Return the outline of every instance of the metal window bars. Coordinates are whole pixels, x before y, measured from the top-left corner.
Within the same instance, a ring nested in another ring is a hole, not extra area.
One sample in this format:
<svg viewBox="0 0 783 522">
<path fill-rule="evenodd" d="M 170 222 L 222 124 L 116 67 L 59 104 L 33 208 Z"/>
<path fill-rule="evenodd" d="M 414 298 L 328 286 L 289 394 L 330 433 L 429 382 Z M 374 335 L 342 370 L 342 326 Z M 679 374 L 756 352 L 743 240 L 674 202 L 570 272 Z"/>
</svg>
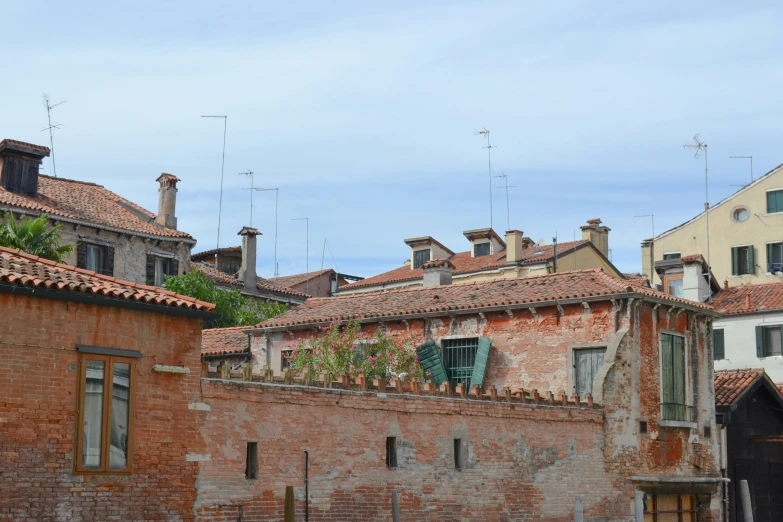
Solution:
<svg viewBox="0 0 783 522">
<path fill-rule="evenodd" d="M 443 349 L 448 378 L 453 390 L 458 383 L 462 383 L 469 389 L 478 346 L 479 338 L 471 338 L 449 339 L 443 341 Z"/>
</svg>

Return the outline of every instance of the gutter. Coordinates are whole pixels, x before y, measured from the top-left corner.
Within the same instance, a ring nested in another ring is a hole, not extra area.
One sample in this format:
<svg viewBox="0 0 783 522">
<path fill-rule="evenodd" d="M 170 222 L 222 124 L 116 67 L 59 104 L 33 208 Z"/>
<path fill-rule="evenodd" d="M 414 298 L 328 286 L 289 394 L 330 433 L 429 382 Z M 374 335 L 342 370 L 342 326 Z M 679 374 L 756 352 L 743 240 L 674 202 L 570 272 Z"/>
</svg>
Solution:
<svg viewBox="0 0 783 522">
<path fill-rule="evenodd" d="M 245 349 L 239 352 L 218 354 L 201 355 L 201 358 L 207 360 L 214 360 L 230 358 L 234 358 L 244 356 L 249 356 L 250 352 L 249 349 Z"/>
<path fill-rule="evenodd" d="M 83 293 L 78 293 L 41 288 L 18 286 L 0 282 L 0 293 L 4 293 L 82 303 L 159 313 L 170 315 L 199 318 L 207 320 L 219 318 L 217 313 L 187 308 L 154 304 L 137 301 L 130 301 L 116 298 Z"/>
</svg>

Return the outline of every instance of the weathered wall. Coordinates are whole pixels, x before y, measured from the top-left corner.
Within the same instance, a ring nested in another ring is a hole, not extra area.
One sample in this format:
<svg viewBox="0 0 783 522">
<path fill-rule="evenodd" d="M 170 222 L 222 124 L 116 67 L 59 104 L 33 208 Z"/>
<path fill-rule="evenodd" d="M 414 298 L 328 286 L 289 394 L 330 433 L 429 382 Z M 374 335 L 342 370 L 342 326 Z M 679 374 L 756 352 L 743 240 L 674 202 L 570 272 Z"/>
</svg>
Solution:
<svg viewBox="0 0 783 522">
<path fill-rule="evenodd" d="M 192 520 L 198 462 L 188 462 L 187 453 L 203 453 L 203 442 L 197 430 L 198 413 L 189 406 L 199 402 L 200 320 L 147 312 L 0 293 L 0 468 L 0 520 L 27 521 Z M 74 474 L 74 432 L 76 420 L 79 359 L 75 350 L 77 343 L 105 347 L 138 350 L 146 355 L 136 363 L 133 471 L 131 476 Z M 191 375 L 152 373 L 154 363 L 191 367 Z"/>
<path fill-rule="evenodd" d="M 783 323 L 783 312 L 770 312 L 757 314 L 737 315 L 728 315 L 714 322 L 714 329 L 722 328 L 724 331 L 725 359 L 715 361 L 715 370 L 750 368 L 763 368 L 774 382 L 783 382 L 783 356 L 758 357 L 756 350 L 756 326 L 771 326 Z"/>
<path fill-rule="evenodd" d="M 202 400 L 210 406 L 202 428 L 210 459 L 201 464 L 196 511 L 200 520 L 237 520 L 240 514 L 247 520 L 282 520 L 286 484 L 296 487 L 298 520 L 304 518 L 304 450 L 309 452 L 309 512 L 311 521 L 391 521 L 391 491 L 398 490 L 403 520 L 458 521 L 528 520 L 572 521 L 575 495 L 583 495 L 586 518 L 624 520 L 630 515 L 630 486 L 611 476 L 604 464 L 602 414 L 598 409 L 470 400 L 403 394 L 333 390 L 259 383 L 243 383 L 204 379 Z M 259 443 L 259 479 L 245 480 L 246 442 Z M 385 464 L 385 443 L 388 436 L 397 437 L 398 469 L 388 469 Z M 453 468 L 454 438 L 464 439 L 466 464 L 462 472 Z"/>
</svg>

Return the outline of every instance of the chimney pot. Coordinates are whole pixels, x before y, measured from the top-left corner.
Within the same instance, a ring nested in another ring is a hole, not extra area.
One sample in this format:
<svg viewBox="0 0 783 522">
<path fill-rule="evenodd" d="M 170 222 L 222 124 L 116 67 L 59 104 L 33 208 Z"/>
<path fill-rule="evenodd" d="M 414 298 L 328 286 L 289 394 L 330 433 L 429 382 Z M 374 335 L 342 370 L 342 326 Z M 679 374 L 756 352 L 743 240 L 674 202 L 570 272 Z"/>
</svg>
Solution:
<svg viewBox="0 0 783 522">
<path fill-rule="evenodd" d="M 608 246 L 608 234 L 610 230 L 607 226 L 602 226 L 600 218 L 595 218 L 587 220 L 587 225 L 580 227 L 582 231 L 582 239 L 589 241 L 606 257 L 608 258 L 609 249 Z"/>
<path fill-rule="evenodd" d="M 724 289 L 727 290 L 729 289 L 729 284 L 728 279 L 725 279 L 724 282 Z"/>
<path fill-rule="evenodd" d="M 256 236 L 262 235 L 257 229 L 249 227 L 243 227 L 238 234 L 242 237 L 242 262 L 238 277 L 243 283 L 245 292 L 253 293 L 257 293 L 256 254 L 256 244 L 257 246 Z"/>
<path fill-rule="evenodd" d="M 177 229 L 177 219 L 175 215 L 176 197 L 177 190 L 176 183 L 182 180 L 171 174 L 163 173 L 155 180 L 160 183 L 159 192 L 159 207 L 155 222 L 167 228 Z"/>
</svg>

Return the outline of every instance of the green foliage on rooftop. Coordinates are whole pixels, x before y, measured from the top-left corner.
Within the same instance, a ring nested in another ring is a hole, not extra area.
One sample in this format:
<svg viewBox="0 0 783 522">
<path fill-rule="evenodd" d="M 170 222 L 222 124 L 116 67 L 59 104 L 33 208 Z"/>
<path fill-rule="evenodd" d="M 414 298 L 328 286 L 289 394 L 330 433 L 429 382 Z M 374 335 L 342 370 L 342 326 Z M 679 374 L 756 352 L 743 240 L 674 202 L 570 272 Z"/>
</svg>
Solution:
<svg viewBox="0 0 783 522">
<path fill-rule="evenodd" d="M 30 218 L 17 221 L 12 212 L 5 212 L 0 223 L 0 246 L 16 249 L 32 255 L 58 262 L 63 262 L 65 256 L 73 251 L 73 245 L 62 245 L 61 225 L 50 226 L 49 219 L 44 213 L 36 219 Z"/>
</svg>

